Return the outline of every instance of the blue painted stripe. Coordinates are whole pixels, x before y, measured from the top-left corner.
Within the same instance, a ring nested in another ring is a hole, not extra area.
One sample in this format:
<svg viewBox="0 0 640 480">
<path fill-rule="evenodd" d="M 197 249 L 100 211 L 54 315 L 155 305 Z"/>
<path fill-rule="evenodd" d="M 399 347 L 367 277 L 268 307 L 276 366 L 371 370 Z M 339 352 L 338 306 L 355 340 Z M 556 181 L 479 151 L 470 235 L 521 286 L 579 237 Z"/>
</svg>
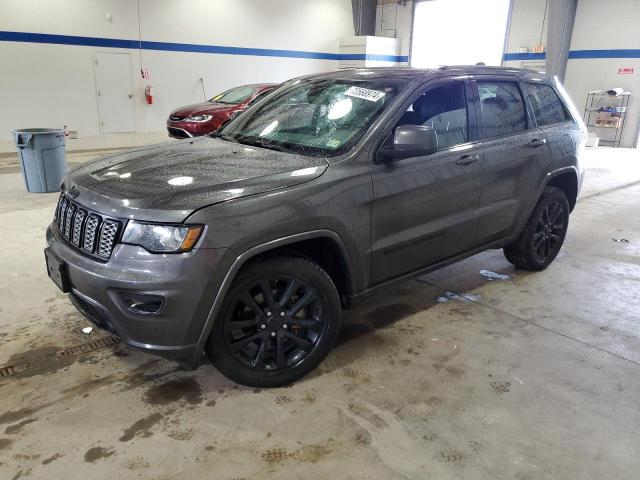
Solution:
<svg viewBox="0 0 640 480">
<path fill-rule="evenodd" d="M 602 50 L 578 50 L 570 51 L 568 58 L 571 59 L 595 59 L 618 58 L 640 58 L 640 49 L 604 49 Z M 504 61 L 531 60 L 541 60 L 546 58 L 545 53 L 506 53 L 502 56 Z"/>
<path fill-rule="evenodd" d="M 570 59 L 587 59 L 610 58 L 640 58 L 640 49 L 612 49 L 610 50 L 578 50 L 570 51 L 569 56 Z"/>
<path fill-rule="evenodd" d="M 409 62 L 409 56 L 384 55 L 376 54 L 337 54 L 340 60 L 363 60 L 378 61 L 401 62 Z"/>
<path fill-rule="evenodd" d="M 408 56 L 364 54 L 345 54 L 291 50 L 252 48 L 194 44 L 129 40 L 123 39 L 61 35 L 21 32 L 0 31 L 0 41 L 87 46 L 111 48 L 136 49 L 140 48 L 147 50 L 217 54 L 296 58 L 328 60 L 363 60 L 401 62 L 408 62 Z"/>
<path fill-rule="evenodd" d="M 505 53 L 503 56 L 503 60 L 506 61 L 529 60 L 542 60 L 546 58 L 545 53 Z"/>
<path fill-rule="evenodd" d="M 131 40 L 115 39 L 61 35 L 46 34 L 19 32 L 0 31 L 0 41 L 26 42 L 33 43 L 58 44 L 86 46 L 96 46 L 112 48 L 138 48 L 139 42 Z"/>
</svg>

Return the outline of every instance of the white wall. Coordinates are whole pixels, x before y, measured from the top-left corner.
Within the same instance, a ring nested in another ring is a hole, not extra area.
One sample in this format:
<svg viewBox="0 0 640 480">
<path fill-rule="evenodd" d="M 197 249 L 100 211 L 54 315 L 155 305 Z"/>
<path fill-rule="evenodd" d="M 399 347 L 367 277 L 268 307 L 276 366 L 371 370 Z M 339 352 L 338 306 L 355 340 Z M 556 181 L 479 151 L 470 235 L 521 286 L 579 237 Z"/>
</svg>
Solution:
<svg viewBox="0 0 640 480">
<path fill-rule="evenodd" d="M 511 21 L 506 42 L 506 52 L 518 52 L 519 48 L 527 48 L 528 52 L 533 52 L 533 47 L 540 42 L 542 31 L 542 45 L 546 44 L 547 26 L 547 21 L 543 22 L 545 7 L 545 0 L 512 0 Z M 519 60 L 508 66 L 518 66 Z"/>
<path fill-rule="evenodd" d="M 7 140 L 11 129 L 29 127 L 59 127 L 66 124 L 83 136 L 100 134 L 93 61 L 95 51 L 129 52 L 134 87 L 135 111 L 137 131 L 162 131 L 169 111 L 181 105 L 202 101 L 200 78 L 204 78 L 207 97 L 238 84 L 260 82 L 280 82 L 294 76 L 337 69 L 338 60 L 330 60 L 157 51 L 142 51 L 142 64 L 149 69 L 155 93 L 154 105 L 146 105 L 143 92 L 145 83 L 139 77 L 140 64 L 138 50 L 0 41 L 0 140 Z M 351 0 L 140 0 L 142 40 L 147 41 L 336 53 L 340 37 L 354 35 Z M 137 2 L 133 0 L 0 0 L 0 31 L 25 32 L 138 40 Z M 107 22 L 106 13 L 111 14 L 112 22 Z"/>
<path fill-rule="evenodd" d="M 579 0 L 576 15 L 570 49 L 572 51 L 614 49 L 633 49 L 640 50 L 640 0 L 618 0 L 607 2 L 596 0 Z M 620 87 L 632 92 L 631 105 L 627 115 L 621 146 L 632 147 L 637 138 L 637 131 L 640 119 L 640 58 L 617 58 L 585 59 L 569 58 L 565 80 L 565 86 L 582 112 L 588 92 L 593 90 Z M 619 75 L 617 70 L 622 67 L 630 67 L 634 69 L 634 75 Z M 601 136 L 613 134 L 606 129 L 599 129 Z"/>
</svg>

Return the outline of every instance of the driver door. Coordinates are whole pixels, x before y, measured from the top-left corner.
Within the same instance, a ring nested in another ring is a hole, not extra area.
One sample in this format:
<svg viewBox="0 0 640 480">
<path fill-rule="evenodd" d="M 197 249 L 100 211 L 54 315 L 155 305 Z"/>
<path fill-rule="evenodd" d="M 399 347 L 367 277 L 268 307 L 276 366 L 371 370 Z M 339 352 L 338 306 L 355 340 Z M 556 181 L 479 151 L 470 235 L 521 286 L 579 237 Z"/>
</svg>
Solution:
<svg viewBox="0 0 640 480">
<path fill-rule="evenodd" d="M 405 112 L 389 132 L 383 145 L 393 141 L 393 134 L 397 125 L 410 124 L 430 125 L 435 131 L 438 141 L 438 151 L 430 155 L 392 160 L 376 160 L 373 165 L 373 201 L 371 227 L 372 263 L 372 283 L 374 284 L 425 268 L 470 249 L 475 233 L 482 182 L 482 150 L 475 140 L 475 109 L 471 107 L 472 92 L 466 80 L 453 79 L 432 82 L 410 101 Z"/>
</svg>

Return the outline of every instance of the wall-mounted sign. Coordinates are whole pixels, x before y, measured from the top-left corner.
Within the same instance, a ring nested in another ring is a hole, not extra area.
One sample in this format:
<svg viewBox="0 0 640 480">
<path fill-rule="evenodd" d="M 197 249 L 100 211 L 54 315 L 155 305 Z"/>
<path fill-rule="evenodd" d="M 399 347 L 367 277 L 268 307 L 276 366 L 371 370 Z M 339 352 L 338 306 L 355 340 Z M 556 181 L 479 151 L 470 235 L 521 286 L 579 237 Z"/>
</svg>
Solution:
<svg viewBox="0 0 640 480">
<path fill-rule="evenodd" d="M 626 74 L 633 74 L 634 72 L 634 68 L 628 67 L 621 67 L 623 68 L 618 68 L 618 73 L 619 75 Z"/>
</svg>

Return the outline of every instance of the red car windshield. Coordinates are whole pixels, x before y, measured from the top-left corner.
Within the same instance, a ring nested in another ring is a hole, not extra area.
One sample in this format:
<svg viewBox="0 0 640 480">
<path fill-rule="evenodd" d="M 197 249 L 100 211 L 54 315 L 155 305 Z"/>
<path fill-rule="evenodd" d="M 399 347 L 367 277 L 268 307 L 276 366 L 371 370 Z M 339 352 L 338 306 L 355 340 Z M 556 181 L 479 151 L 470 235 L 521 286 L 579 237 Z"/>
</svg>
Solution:
<svg viewBox="0 0 640 480">
<path fill-rule="evenodd" d="M 258 88 L 251 86 L 242 86 L 240 87 L 234 88 L 226 91 L 212 98 L 210 101 L 213 102 L 228 104 L 234 104 L 243 103 L 254 95 Z"/>
</svg>

